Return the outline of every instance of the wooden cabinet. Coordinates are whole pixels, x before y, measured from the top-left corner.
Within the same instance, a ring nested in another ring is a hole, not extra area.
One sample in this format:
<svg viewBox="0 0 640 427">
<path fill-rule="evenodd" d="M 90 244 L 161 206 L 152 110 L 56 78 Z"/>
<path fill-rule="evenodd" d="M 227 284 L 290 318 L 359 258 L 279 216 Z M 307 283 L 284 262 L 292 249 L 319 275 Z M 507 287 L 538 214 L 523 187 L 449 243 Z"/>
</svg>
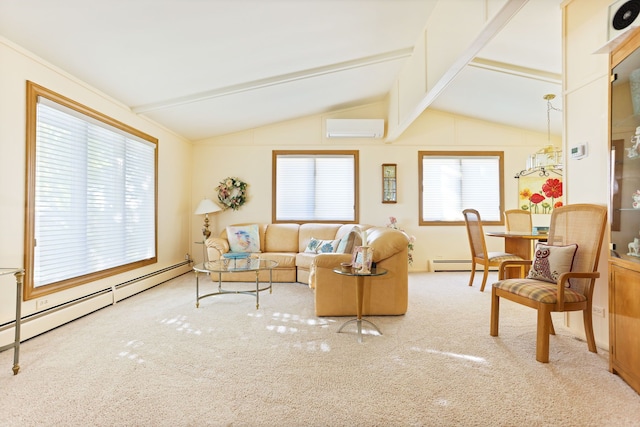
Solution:
<svg viewBox="0 0 640 427">
<path fill-rule="evenodd" d="M 609 302 L 610 324 L 610 371 L 619 375 L 640 394 L 640 270 L 635 266 L 629 266 L 621 265 L 614 260 L 610 262 L 610 289 Z"/>
<path fill-rule="evenodd" d="M 611 172 L 610 225 L 609 294 L 610 371 L 619 375 L 640 394 L 640 29 L 636 29 L 629 38 L 611 53 L 610 124 Z"/>
</svg>

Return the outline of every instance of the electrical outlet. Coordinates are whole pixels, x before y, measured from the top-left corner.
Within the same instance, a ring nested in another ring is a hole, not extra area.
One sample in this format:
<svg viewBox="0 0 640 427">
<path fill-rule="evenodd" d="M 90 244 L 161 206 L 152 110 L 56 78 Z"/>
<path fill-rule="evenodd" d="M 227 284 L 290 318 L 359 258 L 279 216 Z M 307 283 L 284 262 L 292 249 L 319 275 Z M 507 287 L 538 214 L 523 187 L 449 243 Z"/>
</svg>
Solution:
<svg viewBox="0 0 640 427">
<path fill-rule="evenodd" d="M 36 309 L 41 309 L 46 307 L 49 303 L 48 299 L 39 299 L 37 300 L 36 301 Z"/>
<path fill-rule="evenodd" d="M 190 260 L 190 256 L 188 252 L 187 254 L 186 252 L 185 257 L 184 259 L 188 261 Z"/>
<path fill-rule="evenodd" d="M 592 310 L 594 315 L 601 317 L 605 317 L 605 310 L 603 307 L 593 306 Z"/>
</svg>

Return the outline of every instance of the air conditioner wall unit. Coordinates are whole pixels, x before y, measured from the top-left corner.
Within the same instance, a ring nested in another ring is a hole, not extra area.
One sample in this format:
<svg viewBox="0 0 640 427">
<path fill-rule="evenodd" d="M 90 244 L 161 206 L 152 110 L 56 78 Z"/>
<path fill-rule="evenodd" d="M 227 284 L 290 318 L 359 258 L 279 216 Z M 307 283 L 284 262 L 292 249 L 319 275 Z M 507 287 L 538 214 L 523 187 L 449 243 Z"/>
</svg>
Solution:
<svg viewBox="0 0 640 427">
<path fill-rule="evenodd" d="M 326 119 L 326 134 L 327 138 L 382 138 L 384 135 L 384 128 L 385 126 L 384 119 Z"/>
<path fill-rule="evenodd" d="M 627 39 L 634 29 L 640 27 L 640 0 L 617 0 L 608 7 L 607 38 L 607 43 L 594 53 L 608 53 Z"/>
</svg>

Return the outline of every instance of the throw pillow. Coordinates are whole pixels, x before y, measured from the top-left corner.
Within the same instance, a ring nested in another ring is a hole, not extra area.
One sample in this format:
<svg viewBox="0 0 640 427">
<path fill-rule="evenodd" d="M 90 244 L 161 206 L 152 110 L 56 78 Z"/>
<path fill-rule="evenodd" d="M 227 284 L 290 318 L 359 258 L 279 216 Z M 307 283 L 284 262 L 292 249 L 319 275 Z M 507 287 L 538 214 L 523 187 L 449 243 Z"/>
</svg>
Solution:
<svg viewBox="0 0 640 427">
<path fill-rule="evenodd" d="M 312 237 L 305 251 L 309 253 L 331 253 L 335 252 L 340 240 L 324 240 L 316 239 Z"/>
<path fill-rule="evenodd" d="M 555 246 L 537 243 L 535 253 L 535 259 L 527 277 L 531 279 L 541 280 L 547 282 L 556 283 L 559 276 L 563 273 L 571 271 L 573 260 L 579 245 L 575 244 L 564 246 Z"/>
<path fill-rule="evenodd" d="M 347 253 L 351 254 L 356 246 L 361 246 L 361 238 L 359 233 L 355 230 L 351 230 L 350 232 L 345 234 L 341 239 L 336 250 L 337 253 Z"/>
<path fill-rule="evenodd" d="M 233 252 L 260 252 L 259 228 L 257 224 L 245 226 L 230 226 L 226 228 L 227 236 L 229 242 L 230 250 Z"/>
</svg>

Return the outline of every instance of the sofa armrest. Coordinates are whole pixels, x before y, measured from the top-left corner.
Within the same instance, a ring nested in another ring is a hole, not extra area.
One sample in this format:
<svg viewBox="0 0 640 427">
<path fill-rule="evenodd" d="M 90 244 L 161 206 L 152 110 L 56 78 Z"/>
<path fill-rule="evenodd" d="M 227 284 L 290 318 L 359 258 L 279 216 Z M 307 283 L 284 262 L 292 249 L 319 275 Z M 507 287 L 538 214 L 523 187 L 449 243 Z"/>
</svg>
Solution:
<svg viewBox="0 0 640 427">
<path fill-rule="evenodd" d="M 315 256 L 312 263 L 312 267 L 321 268 L 328 268 L 332 269 L 335 267 L 339 267 L 341 263 L 346 262 L 350 262 L 352 259 L 352 254 L 330 253 L 322 253 Z"/>
<path fill-rule="evenodd" d="M 310 266 L 309 277 L 309 287 L 314 289 L 316 284 L 316 276 L 318 269 L 326 269 L 332 271 L 334 267 L 339 267 L 342 262 L 349 262 L 353 259 L 351 254 L 330 253 L 323 253 L 315 256 Z"/>
<path fill-rule="evenodd" d="M 217 260 L 221 258 L 223 254 L 230 251 L 230 247 L 228 241 L 225 239 L 217 237 L 212 237 L 205 240 L 205 244 L 209 261 Z"/>
</svg>

